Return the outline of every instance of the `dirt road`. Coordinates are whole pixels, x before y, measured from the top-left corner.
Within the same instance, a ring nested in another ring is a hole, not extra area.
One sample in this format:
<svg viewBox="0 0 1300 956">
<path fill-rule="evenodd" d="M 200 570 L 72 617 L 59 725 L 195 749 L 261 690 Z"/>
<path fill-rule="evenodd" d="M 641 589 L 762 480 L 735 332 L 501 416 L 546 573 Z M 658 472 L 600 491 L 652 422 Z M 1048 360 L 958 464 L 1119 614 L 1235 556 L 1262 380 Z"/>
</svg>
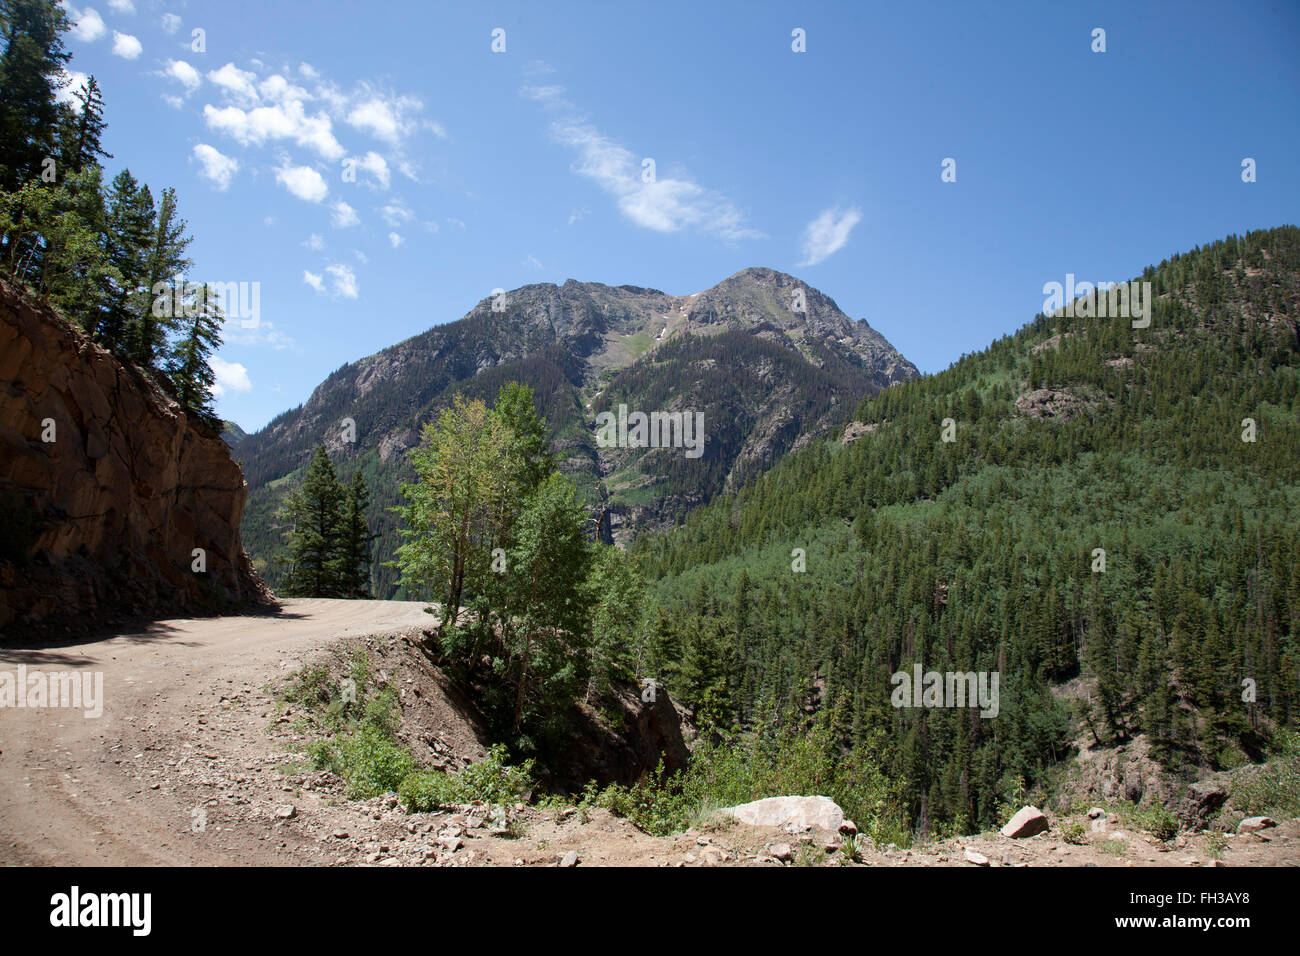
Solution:
<svg viewBox="0 0 1300 956">
<path fill-rule="evenodd" d="M 255 770 L 277 756 L 264 731 L 271 700 L 262 690 L 267 681 L 300 664 L 305 656 L 339 638 L 411 629 L 430 623 L 422 602 L 286 600 L 276 615 L 169 620 L 155 623 L 140 631 L 85 643 L 28 650 L 0 649 L 0 673 L 25 665 L 28 675 L 71 671 L 103 675 L 103 715 L 92 718 L 75 709 L 0 707 L 0 864 L 121 865 L 197 864 L 208 865 L 308 862 L 318 854 L 267 827 L 222 826 L 222 813 L 195 799 L 212 766 L 238 764 Z M 213 777 L 208 789 L 221 789 Z"/>
</svg>

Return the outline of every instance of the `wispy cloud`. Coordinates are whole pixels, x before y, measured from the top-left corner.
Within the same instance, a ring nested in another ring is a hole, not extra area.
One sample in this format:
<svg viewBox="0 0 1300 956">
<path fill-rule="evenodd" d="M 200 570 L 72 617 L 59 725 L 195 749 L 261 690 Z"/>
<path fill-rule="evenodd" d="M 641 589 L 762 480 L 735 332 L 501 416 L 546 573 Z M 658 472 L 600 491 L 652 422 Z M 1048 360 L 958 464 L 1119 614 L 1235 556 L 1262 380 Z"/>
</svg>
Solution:
<svg viewBox="0 0 1300 956">
<path fill-rule="evenodd" d="M 556 115 L 550 126 L 551 139 L 574 151 L 576 157 L 571 167 L 574 172 L 592 180 L 604 191 L 613 197 L 620 212 L 636 226 L 664 233 L 693 231 L 730 241 L 759 238 L 764 235 L 746 224 L 744 213 L 726 196 L 701 186 L 680 170 L 673 175 L 643 175 L 643 159 L 605 135 L 581 115 L 565 97 L 564 87 L 552 86 L 524 86 L 520 95 L 538 102 Z"/>
<path fill-rule="evenodd" d="M 354 208 L 342 200 L 338 200 L 331 205 L 331 225 L 335 228 L 349 228 L 358 224 L 360 220 Z"/>
<path fill-rule="evenodd" d="M 326 274 L 330 277 L 332 293 L 336 296 L 351 299 L 356 299 L 359 293 L 359 289 L 355 274 L 351 268 L 342 264 L 334 264 L 326 267 Z"/>
<path fill-rule="evenodd" d="M 823 261 L 847 244 L 852 230 L 861 219 L 861 212 L 856 206 L 842 211 L 836 206 L 824 211 L 808 224 L 804 232 L 802 243 L 802 251 L 804 259 L 799 265 L 806 266 L 815 265 Z"/>
</svg>

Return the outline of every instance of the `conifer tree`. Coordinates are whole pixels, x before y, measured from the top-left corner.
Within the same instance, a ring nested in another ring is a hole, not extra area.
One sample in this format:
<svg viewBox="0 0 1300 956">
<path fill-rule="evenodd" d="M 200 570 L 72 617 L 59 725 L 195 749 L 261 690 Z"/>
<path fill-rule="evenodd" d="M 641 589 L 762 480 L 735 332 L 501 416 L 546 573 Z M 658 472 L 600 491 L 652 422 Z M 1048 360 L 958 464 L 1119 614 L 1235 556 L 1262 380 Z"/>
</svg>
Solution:
<svg viewBox="0 0 1300 956">
<path fill-rule="evenodd" d="M 371 542 L 378 536 L 371 533 L 365 513 L 369 503 L 369 491 L 360 468 L 354 472 L 343 507 L 339 541 L 340 595 L 352 599 L 370 597 Z"/>
<path fill-rule="evenodd" d="M 55 159 L 59 113 L 57 96 L 63 81 L 63 69 L 71 55 L 63 49 L 62 35 L 70 28 L 63 7 L 53 0 L 1 0 L 0 5 L 0 40 L 4 43 L 0 56 L 0 189 L 12 191 L 40 175 L 46 159 Z"/>
<path fill-rule="evenodd" d="M 343 523 L 343 506 L 345 494 L 324 445 L 318 446 L 309 464 L 301 487 L 289 496 L 283 512 L 291 527 L 288 535 L 289 569 L 285 590 L 289 595 L 299 597 L 340 597 L 340 577 L 339 544 Z"/>
<path fill-rule="evenodd" d="M 214 289 L 205 286 L 197 295 L 183 301 L 183 313 L 179 320 L 180 333 L 167 360 L 166 370 L 177 400 L 188 412 L 206 418 L 213 418 L 212 391 L 215 379 L 209 358 L 221 345 L 221 332 L 224 320 L 219 299 Z"/>
</svg>

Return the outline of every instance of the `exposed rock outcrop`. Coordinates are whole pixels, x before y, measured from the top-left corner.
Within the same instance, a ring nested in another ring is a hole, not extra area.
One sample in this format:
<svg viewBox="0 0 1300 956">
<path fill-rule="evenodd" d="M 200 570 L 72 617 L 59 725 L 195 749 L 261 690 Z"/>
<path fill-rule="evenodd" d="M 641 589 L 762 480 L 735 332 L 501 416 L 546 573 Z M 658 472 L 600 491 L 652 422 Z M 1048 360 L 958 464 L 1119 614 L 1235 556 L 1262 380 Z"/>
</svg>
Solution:
<svg viewBox="0 0 1300 956">
<path fill-rule="evenodd" d="M 157 385 L 98 346 L 50 310 L 27 301 L 11 286 L 0 282 L 0 630 L 8 639 L 26 633 L 77 633 L 122 618 L 215 610 L 271 598 L 242 550 L 239 532 L 246 491 L 243 477 L 220 434 L 188 417 Z"/>
</svg>

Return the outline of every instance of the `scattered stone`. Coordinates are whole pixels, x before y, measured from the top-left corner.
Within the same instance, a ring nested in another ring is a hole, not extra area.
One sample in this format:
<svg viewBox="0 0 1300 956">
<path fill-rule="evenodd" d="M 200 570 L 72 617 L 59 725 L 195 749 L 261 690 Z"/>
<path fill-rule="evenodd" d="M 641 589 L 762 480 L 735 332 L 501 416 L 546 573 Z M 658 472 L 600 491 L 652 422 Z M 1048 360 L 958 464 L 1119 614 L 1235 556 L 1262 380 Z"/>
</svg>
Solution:
<svg viewBox="0 0 1300 956">
<path fill-rule="evenodd" d="M 1001 834 L 1009 838 L 1018 839 L 1030 837 L 1047 830 L 1049 826 L 1048 818 L 1037 808 L 1030 806 L 1025 806 L 1013 816 L 1011 820 L 1001 829 Z"/>
<path fill-rule="evenodd" d="M 788 861 L 792 856 L 792 850 L 790 845 L 786 843 L 771 844 L 767 849 L 770 856 L 780 861 Z"/>
<path fill-rule="evenodd" d="M 571 868 L 576 866 L 579 861 L 579 856 L 576 851 L 570 850 L 564 854 L 559 863 L 560 868 Z"/>
<path fill-rule="evenodd" d="M 280 819 L 287 820 L 295 818 L 297 815 L 296 807 L 290 804 L 286 804 L 277 808 L 276 813 L 276 817 Z"/>
<path fill-rule="evenodd" d="M 1097 807 L 1093 807 L 1088 810 L 1088 819 L 1095 820 L 1105 818 L 1106 812 L 1103 808 Z"/>
<path fill-rule="evenodd" d="M 982 854 L 967 847 L 964 851 L 964 857 L 966 861 L 978 866 L 985 867 L 989 866 L 990 862 L 989 858 Z"/>
</svg>

